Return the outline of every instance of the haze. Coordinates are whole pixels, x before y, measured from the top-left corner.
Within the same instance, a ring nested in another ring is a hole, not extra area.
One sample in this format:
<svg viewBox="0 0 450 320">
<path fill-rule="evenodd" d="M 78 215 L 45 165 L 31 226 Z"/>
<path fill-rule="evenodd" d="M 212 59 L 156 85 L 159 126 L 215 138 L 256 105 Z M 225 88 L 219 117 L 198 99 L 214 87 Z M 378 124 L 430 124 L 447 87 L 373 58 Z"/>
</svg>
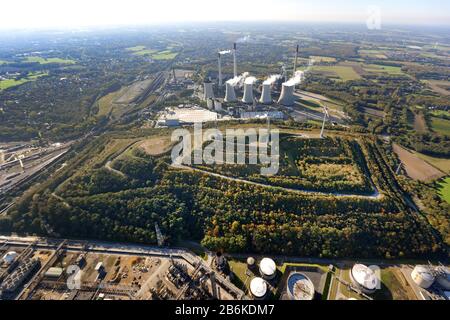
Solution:
<svg viewBox="0 0 450 320">
<path fill-rule="evenodd" d="M 195 0 L 148 1 L 144 0 L 77 0 L 42 0 L 38 1 L 30 0 L 18 0 L 2 3 L 2 18 L 0 22 L 0 29 L 14 29 L 114 25 L 146 25 L 179 22 L 240 21 L 271 21 L 324 22 L 341 22 L 364 23 L 368 18 L 367 7 L 373 5 L 380 6 L 383 24 L 415 24 L 446 25 L 450 24 L 450 3 L 436 0 L 426 1 L 414 1 L 400 0 L 396 1 L 376 0 L 371 1 L 363 0 L 332 1 L 296 0 L 233 0 L 221 1 Z"/>
</svg>

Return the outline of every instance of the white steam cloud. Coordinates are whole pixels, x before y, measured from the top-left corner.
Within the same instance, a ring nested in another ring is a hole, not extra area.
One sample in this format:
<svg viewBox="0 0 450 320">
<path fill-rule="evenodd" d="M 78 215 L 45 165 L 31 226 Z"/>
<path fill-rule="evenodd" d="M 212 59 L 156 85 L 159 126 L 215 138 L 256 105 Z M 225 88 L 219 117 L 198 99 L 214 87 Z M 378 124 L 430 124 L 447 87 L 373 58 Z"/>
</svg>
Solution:
<svg viewBox="0 0 450 320">
<path fill-rule="evenodd" d="M 255 77 L 251 76 L 249 78 L 248 76 L 245 80 L 245 84 L 251 85 L 255 83 L 257 79 Z"/>
<path fill-rule="evenodd" d="M 262 83 L 265 85 L 271 85 L 281 78 L 281 75 L 271 75 Z"/>
</svg>

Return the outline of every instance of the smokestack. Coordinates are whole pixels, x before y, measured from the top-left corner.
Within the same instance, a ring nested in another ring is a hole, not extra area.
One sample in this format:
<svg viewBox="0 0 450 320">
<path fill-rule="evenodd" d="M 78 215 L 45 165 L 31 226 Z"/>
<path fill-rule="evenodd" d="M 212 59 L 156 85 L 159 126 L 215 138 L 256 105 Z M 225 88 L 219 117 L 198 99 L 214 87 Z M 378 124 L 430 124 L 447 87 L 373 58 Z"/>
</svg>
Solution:
<svg viewBox="0 0 450 320">
<path fill-rule="evenodd" d="M 280 97 L 278 101 L 278 103 L 283 105 L 286 106 L 290 106 L 294 104 L 295 103 L 294 94 L 294 88 L 295 84 L 287 82 L 288 83 L 283 83 L 282 87 L 282 91 Z"/>
<path fill-rule="evenodd" d="M 270 104 L 274 101 L 272 101 L 271 92 L 271 84 L 265 83 L 264 82 L 262 89 L 262 95 L 261 93 L 260 103 L 265 104 Z"/>
<path fill-rule="evenodd" d="M 234 77 L 237 77 L 237 59 L 236 55 L 237 51 L 237 47 L 236 43 L 234 43 L 233 52 L 234 68 Z"/>
<path fill-rule="evenodd" d="M 204 85 L 204 100 L 213 99 L 214 99 L 213 85 L 212 82 L 205 82 Z"/>
<path fill-rule="evenodd" d="M 230 82 L 226 82 L 226 92 L 224 101 L 227 102 L 236 102 L 237 100 L 235 92 L 234 87 Z"/>
<path fill-rule="evenodd" d="M 294 63 L 293 76 L 294 78 L 297 70 L 298 57 L 299 51 L 299 45 L 297 45 L 296 50 L 296 54 Z"/>
<path fill-rule="evenodd" d="M 218 62 L 219 78 L 219 88 L 221 88 L 223 84 L 222 81 L 222 73 L 221 58 L 221 54 L 219 51 L 218 56 Z"/>
</svg>

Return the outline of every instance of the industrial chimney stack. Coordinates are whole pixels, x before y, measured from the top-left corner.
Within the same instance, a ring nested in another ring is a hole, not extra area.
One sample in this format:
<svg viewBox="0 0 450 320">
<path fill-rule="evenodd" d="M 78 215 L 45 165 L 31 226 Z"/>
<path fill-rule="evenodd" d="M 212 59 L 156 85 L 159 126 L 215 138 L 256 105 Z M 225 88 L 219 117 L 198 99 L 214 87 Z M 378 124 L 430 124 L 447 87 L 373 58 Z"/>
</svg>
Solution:
<svg viewBox="0 0 450 320">
<path fill-rule="evenodd" d="M 221 54 L 219 51 L 218 56 L 218 63 L 219 79 L 219 88 L 222 88 L 223 83 L 222 80 L 223 82 L 222 73 L 222 67 Z"/>
<path fill-rule="evenodd" d="M 299 51 L 299 45 L 297 45 L 296 50 L 296 54 L 294 63 L 293 76 L 294 78 L 297 70 L 298 57 Z"/>
<path fill-rule="evenodd" d="M 234 68 L 234 77 L 237 77 L 237 59 L 236 55 L 237 51 L 237 47 L 236 43 L 234 43 L 233 52 Z"/>
</svg>

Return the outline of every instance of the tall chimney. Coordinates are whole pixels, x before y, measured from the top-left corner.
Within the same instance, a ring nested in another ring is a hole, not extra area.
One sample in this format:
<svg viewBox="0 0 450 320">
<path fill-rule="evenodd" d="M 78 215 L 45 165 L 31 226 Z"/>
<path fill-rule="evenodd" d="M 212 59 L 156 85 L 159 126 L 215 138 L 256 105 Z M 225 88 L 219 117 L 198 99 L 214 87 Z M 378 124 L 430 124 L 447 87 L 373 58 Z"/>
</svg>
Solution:
<svg viewBox="0 0 450 320">
<path fill-rule="evenodd" d="M 235 42 L 234 44 L 233 51 L 234 67 L 234 77 L 237 77 L 237 59 L 236 55 L 237 51 L 237 46 Z"/>
<path fill-rule="evenodd" d="M 293 76 L 294 78 L 295 76 L 295 74 L 297 70 L 298 57 L 299 51 L 299 45 L 297 45 L 296 50 L 296 54 L 294 63 Z"/>
<path fill-rule="evenodd" d="M 219 51 L 218 56 L 218 61 L 219 77 L 219 88 L 221 88 L 223 84 L 222 81 L 222 72 L 221 59 L 221 55 Z"/>
</svg>

